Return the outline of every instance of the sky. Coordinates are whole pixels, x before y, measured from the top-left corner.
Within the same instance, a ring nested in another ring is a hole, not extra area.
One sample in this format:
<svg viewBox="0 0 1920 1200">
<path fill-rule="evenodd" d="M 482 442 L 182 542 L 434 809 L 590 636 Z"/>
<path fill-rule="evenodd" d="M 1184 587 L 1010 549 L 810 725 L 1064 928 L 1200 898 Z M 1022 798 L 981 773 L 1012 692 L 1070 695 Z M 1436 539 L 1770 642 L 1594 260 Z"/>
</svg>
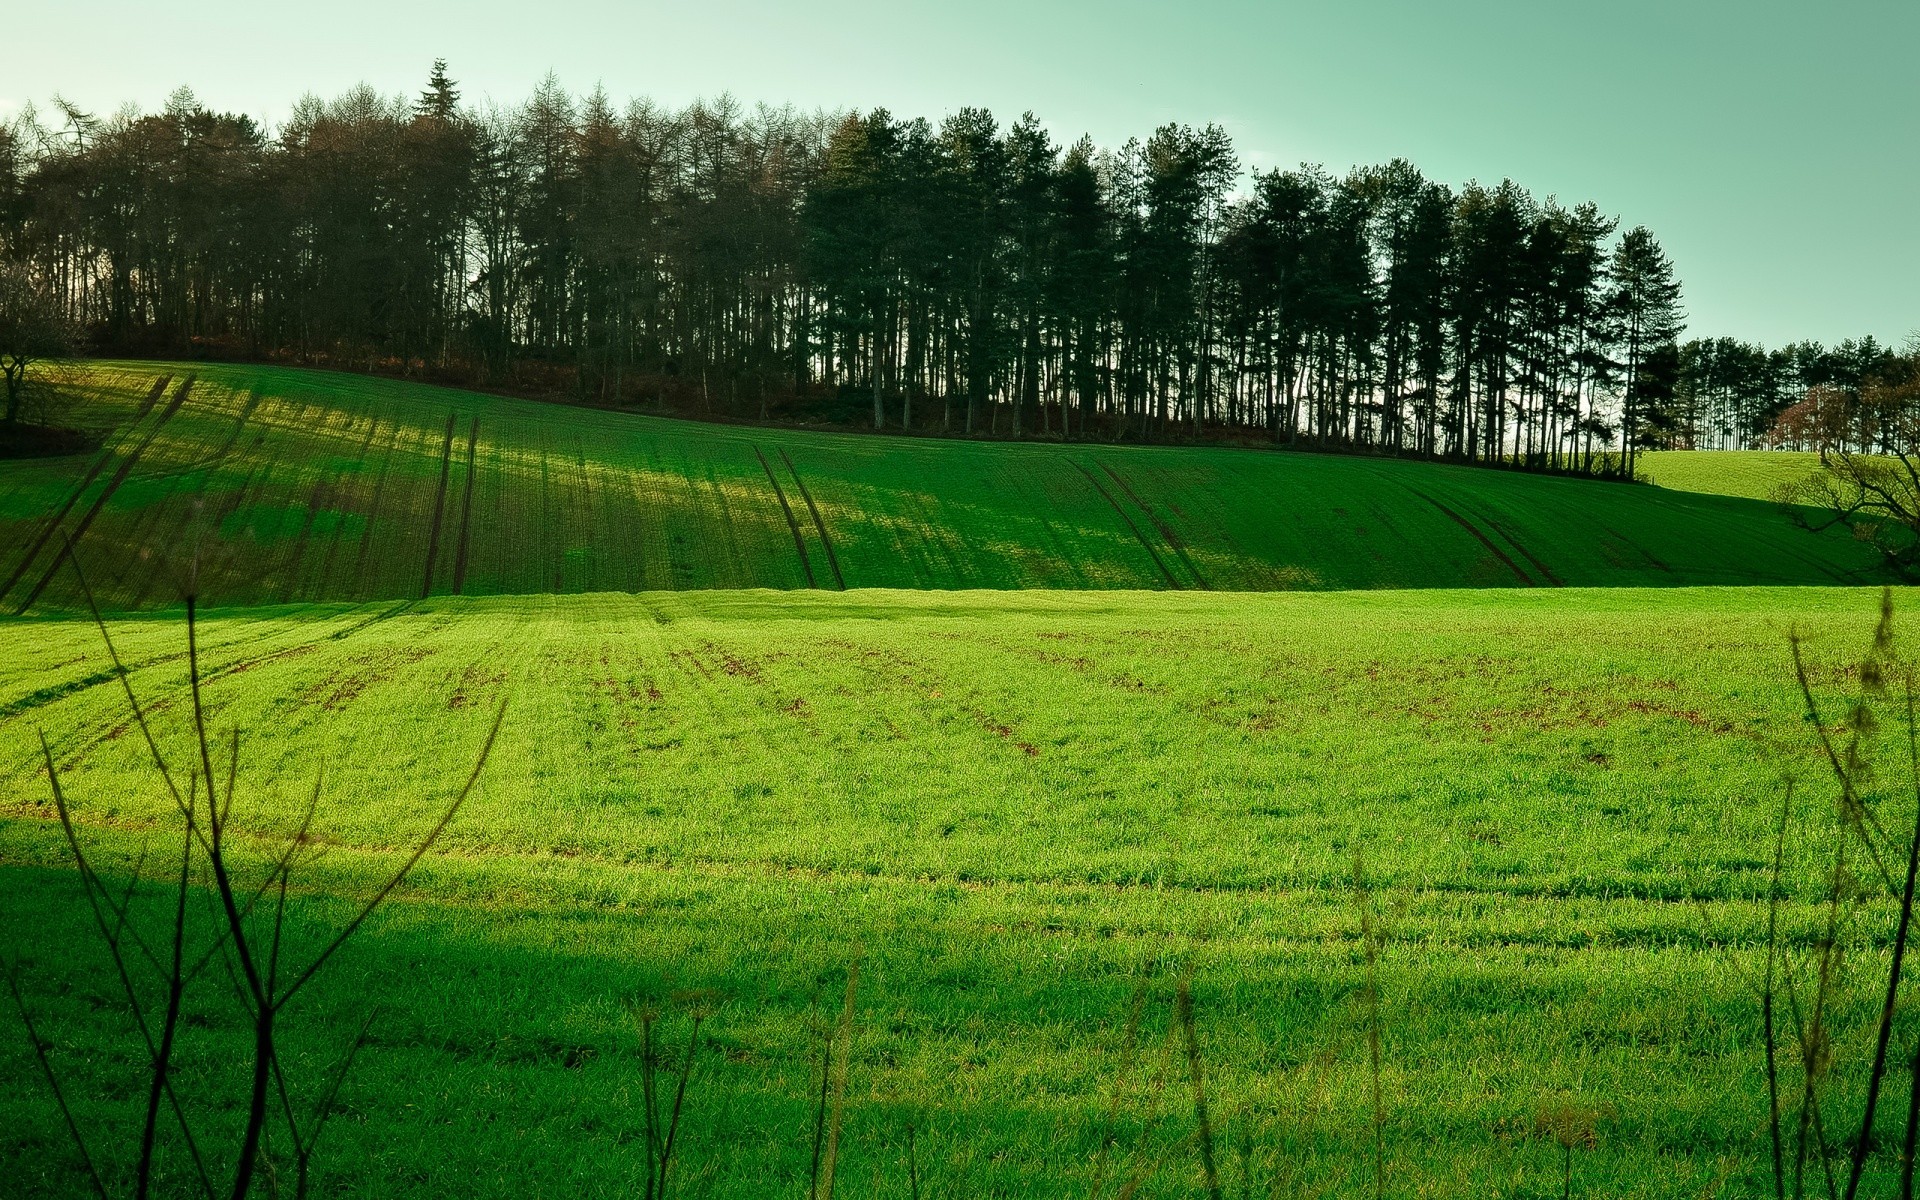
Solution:
<svg viewBox="0 0 1920 1200">
<path fill-rule="evenodd" d="M 870 0 L 544 0 L 540 3 L 335 0 L 316 6 L 247 0 L 22 0 L 8 26 L 13 53 L 0 77 L 0 114 L 59 94 L 87 109 L 155 108 L 184 84 L 207 106 L 279 123 L 300 93 L 335 94 L 361 82 L 387 93 L 416 93 L 436 56 L 446 58 L 467 99 L 517 103 L 550 71 L 568 88 L 676 104 L 728 91 L 742 101 L 938 118 L 971 104 L 1008 120 L 1032 110 L 1064 145 L 1084 133 L 1110 147 L 1169 122 L 1222 124 L 1252 169 L 1318 161 L 1336 170 L 1403 157 L 1444 182 L 1514 180 L 1537 195 L 1593 201 L 1624 224 L 1649 226 L 1677 263 L 1693 336 L 1732 336 L 1774 344 L 1872 335 L 1896 343 L 1920 330 L 1920 0 L 1481 0 L 1086 2 L 1007 0 L 875 3 Z"/>
</svg>

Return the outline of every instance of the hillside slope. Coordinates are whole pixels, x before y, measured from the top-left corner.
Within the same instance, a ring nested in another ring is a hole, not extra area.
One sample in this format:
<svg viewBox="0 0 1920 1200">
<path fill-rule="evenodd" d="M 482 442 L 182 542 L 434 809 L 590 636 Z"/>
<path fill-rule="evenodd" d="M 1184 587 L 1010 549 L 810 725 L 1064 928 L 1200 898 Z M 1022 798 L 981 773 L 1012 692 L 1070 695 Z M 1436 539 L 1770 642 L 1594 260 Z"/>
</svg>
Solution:
<svg viewBox="0 0 1920 1200">
<path fill-rule="evenodd" d="M 99 456 L 7 464 L 0 491 L 0 612 L 76 605 L 78 586 L 58 561 L 70 539 L 104 607 L 138 609 L 174 601 L 192 570 L 210 602 L 234 604 L 485 594 L 743 588 L 1138 588 L 1242 590 L 1873 582 L 1873 557 L 1843 536 L 1810 536 L 1758 501 L 1401 461 L 1222 449 L 960 443 L 725 427 L 530 402 L 345 374 L 246 366 L 98 364 L 85 375 L 78 420 L 114 430 Z"/>
<path fill-rule="evenodd" d="M 1819 470 L 1819 454 L 1811 452 L 1759 450 L 1727 451 L 1681 450 L 1646 453 L 1639 458 L 1640 469 L 1648 481 L 1657 486 L 1673 490 L 1774 501 L 1783 488 L 1806 478 Z"/>
</svg>

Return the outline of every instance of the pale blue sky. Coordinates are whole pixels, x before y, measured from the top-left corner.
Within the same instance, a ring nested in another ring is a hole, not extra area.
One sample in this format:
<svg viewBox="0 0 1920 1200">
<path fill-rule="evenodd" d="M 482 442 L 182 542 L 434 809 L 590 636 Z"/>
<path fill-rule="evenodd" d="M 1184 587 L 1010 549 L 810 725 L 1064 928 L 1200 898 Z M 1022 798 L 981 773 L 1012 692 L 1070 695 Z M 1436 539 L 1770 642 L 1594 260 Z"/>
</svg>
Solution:
<svg viewBox="0 0 1920 1200">
<path fill-rule="evenodd" d="M 1680 266 L 1695 334 L 1832 341 L 1865 333 L 1895 341 L 1920 328 L 1920 0 L 1819 0 L 1417 3 L 1412 0 L 1171 4 L 982 0 L 946 4 L 713 0 L 699 4 L 560 0 L 532 3 L 335 0 L 322 4 L 23 0 L 9 27 L 10 52 L 0 85 L 5 110 L 58 91 L 85 107 L 156 106 L 183 82 L 210 105 L 277 121 L 301 91 L 332 94 L 362 80 L 385 92 L 416 91 L 433 57 L 445 56 L 469 97 L 517 101 L 550 69 L 568 86 L 676 103 L 729 90 L 741 99 L 939 117 L 964 104 L 984 105 L 1007 119 L 1031 108 L 1064 143 L 1085 131 L 1109 146 L 1167 121 L 1223 123 L 1251 165 L 1321 161 L 1336 169 L 1403 156 L 1446 182 L 1510 177 L 1537 193 L 1584 201 L 1654 230 Z"/>
</svg>

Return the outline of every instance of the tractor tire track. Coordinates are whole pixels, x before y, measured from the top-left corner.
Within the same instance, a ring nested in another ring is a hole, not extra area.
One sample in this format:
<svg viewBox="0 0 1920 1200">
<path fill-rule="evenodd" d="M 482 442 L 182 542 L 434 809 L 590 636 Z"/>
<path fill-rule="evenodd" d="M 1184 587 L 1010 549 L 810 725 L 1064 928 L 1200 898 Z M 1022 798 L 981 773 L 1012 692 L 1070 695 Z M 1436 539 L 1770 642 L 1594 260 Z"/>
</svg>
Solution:
<svg viewBox="0 0 1920 1200">
<path fill-rule="evenodd" d="M 454 570 L 453 593 L 459 596 L 463 591 L 469 557 L 478 425 L 477 415 L 471 419 L 466 454 L 466 476 L 464 484 L 461 519 L 461 526 Z"/>
<path fill-rule="evenodd" d="M 1208 582 L 1190 559 L 1183 540 L 1176 531 L 1160 519 L 1153 509 L 1138 496 L 1125 479 L 1120 476 L 1106 463 L 1094 460 L 1100 467 L 1146 515 L 1191 575 L 1201 590 L 1213 590 Z"/>
<path fill-rule="evenodd" d="M 785 449 L 781 448 L 779 453 L 799 490 L 809 511 L 828 558 L 829 564 L 839 590 L 847 590 L 834 548 L 818 509 Z"/>
<path fill-rule="evenodd" d="M 245 430 L 248 423 L 261 402 L 262 396 L 256 388 L 248 391 L 248 395 L 235 419 L 234 426 L 221 446 L 205 465 L 208 470 L 222 465 L 233 450 Z"/>
<path fill-rule="evenodd" d="M 440 474 L 426 556 L 421 599 L 430 597 L 440 540 L 450 468 L 451 452 L 457 414 L 449 413 L 443 443 Z"/>
<path fill-rule="evenodd" d="M 58 510 L 47 520 L 30 545 L 24 556 L 0 588 L 0 597 L 4 597 L 13 589 L 60 525 L 99 475 L 113 455 L 110 447 L 103 445 L 79 483 L 74 487 Z M 139 407 L 136 424 L 148 414 L 171 378 L 171 374 L 157 377 Z"/>
<path fill-rule="evenodd" d="M 141 440 L 124 460 L 77 525 L 31 591 L 15 610 L 15 615 L 21 615 L 35 603 L 108 502 L 130 475 L 142 456 L 159 432 L 178 411 L 185 401 L 193 383 L 193 376 L 188 376 Z M 11 586 L 0 594 L 11 591 Z"/>
<path fill-rule="evenodd" d="M 136 422 L 146 417 L 164 392 L 165 388 L 172 378 L 170 374 L 164 374 L 157 377 L 139 404 L 136 411 Z"/>
<path fill-rule="evenodd" d="M 1603 531 L 1640 555 L 1654 568 L 1666 574 L 1672 574 L 1674 568 L 1613 527 L 1605 527 Z"/>
<path fill-rule="evenodd" d="M 1519 553 L 1554 587 L 1565 587 L 1565 583 L 1523 544 L 1514 535 L 1506 526 L 1490 517 L 1482 517 L 1486 524 L 1496 532 Z"/>
<path fill-rule="evenodd" d="M 1403 484 L 1416 495 L 1420 497 L 1468 532 L 1502 563 L 1509 568 L 1524 586 L 1533 587 L 1538 585 L 1520 566 L 1468 520 L 1427 493 Z"/>
<path fill-rule="evenodd" d="M 1131 517 L 1091 471 L 1081 462 L 1073 459 L 1073 464 L 1120 518 L 1150 557 L 1171 590 L 1185 590 L 1168 568 L 1159 553 L 1145 536 Z"/>
<path fill-rule="evenodd" d="M 755 445 L 754 451 L 775 493 L 788 525 L 810 589 L 818 588 L 799 526 L 784 492 L 763 452 Z"/>
</svg>

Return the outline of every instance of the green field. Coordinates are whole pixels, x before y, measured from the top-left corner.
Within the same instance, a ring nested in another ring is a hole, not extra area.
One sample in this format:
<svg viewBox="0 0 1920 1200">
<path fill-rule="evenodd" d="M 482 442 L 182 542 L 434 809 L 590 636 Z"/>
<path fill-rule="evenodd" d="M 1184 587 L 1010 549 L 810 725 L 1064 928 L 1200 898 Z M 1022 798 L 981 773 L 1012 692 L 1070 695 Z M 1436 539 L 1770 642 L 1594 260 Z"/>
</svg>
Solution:
<svg viewBox="0 0 1920 1200">
<path fill-rule="evenodd" d="M 1820 468 L 1819 454 L 1811 452 L 1785 451 L 1661 451 L 1639 456 L 1640 471 L 1651 484 L 1668 489 L 1769 501 L 1777 500 L 1783 488 L 1803 480 Z"/>
<path fill-rule="evenodd" d="M 806 1195 L 821 1085 L 819 1047 L 860 964 L 837 1196 L 1004 1196 L 1205 1194 L 1192 1076 L 1172 998 L 1189 978 L 1201 1075 L 1227 1195 L 1371 1195 L 1373 1130 L 1362 909 L 1376 914 L 1387 1194 L 1456 1197 L 1560 1197 L 1569 1160 L 1546 1126 L 1555 1110 L 1583 1112 L 1574 1195 L 1771 1196 L 1756 971 L 1783 779 L 1799 777 L 1782 928 L 1803 951 L 1817 934 L 1835 811 L 1793 681 L 1787 635 L 1805 633 L 1816 688 L 1837 714 L 1876 615 L 1876 556 L 1840 531 L 1810 535 L 1765 497 L 1804 460 L 1736 454 L 1647 456 L 1653 488 L 1385 459 L 1239 450 L 909 440 L 696 424 L 316 372 L 218 365 L 93 364 L 78 378 L 73 420 L 103 433 L 98 456 L 6 463 L 1 484 L 0 677 L 0 948 L 116 1187 L 143 1103 L 141 1052 L 56 822 L 38 739 L 44 733 L 90 854 L 115 886 L 146 877 L 140 929 L 158 937 L 178 831 L 63 551 L 71 541 L 171 760 L 192 760 L 181 594 L 193 569 L 213 611 L 200 627 L 205 702 L 216 731 L 243 730 L 231 853 L 256 878 L 323 779 L 319 817 L 290 900 L 289 960 L 312 955 L 428 827 L 467 772 L 499 703 L 509 710 L 481 784 L 438 847 L 284 1017 L 280 1047 L 296 1103 L 310 1103 L 370 1012 L 373 1031 L 332 1111 L 314 1195 L 368 1197 L 640 1196 L 643 1072 L 630 1003 L 658 1005 L 671 1041 L 709 1009 L 675 1196 Z M 25 1035 L 1 1017 L 0 1194 L 70 1194 L 80 1179 Z M 1857 1093 L 1893 916 L 1871 901 L 1848 936 L 1830 1088 L 1841 1109 Z M 244 1018 L 209 975 L 176 1079 L 189 1097 L 235 1096 L 249 1051 Z M 1914 817 L 1890 737 L 1880 819 L 1906 829 Z M 225 1147 L 240 1109 L 201 1099 L 202 1141 Z M 1889 1190 L 1892 1145 L 1871 1156 L 1867 1195 Z M 164 1195 L 188 1183 L 179 1147 L 162 1156 Z"/>
<path fill-rule="evenodd" d="M 1877 581 L 1875 555 L 1842 534 L 1808 535 L 1763 501 L 1383 459 L 1222 449 L 990 444 L 818 434 L 726 427 L 528 402 L 343 374 L 255 367 L 120 364 L 92 368 L 74 421 L 112 432 L 100 457 L 7 464 L 0 487 L 0 610 L 70 609 L 79 595 L 58 554 L 71 537 L 105 608 L 145 608 L 175 601 L 192 573 L 208 602 L 232 605 L 464 595 L 749 588 L 1302 590 L 1429 587 L 1827 584 Z"/>
<path fill-rule="evenodd" d="M 1558 1196 L 1561 1150 L 1533 1131 L 1541 1110 L 1570 1102 L 1598 1112 L 1594 1146 L 1574 1156 L 1583 1195 L 1759 1195 L 1767 1190 L 1757 1006 L 1739 973 L 1758 961 L 1764 880 L 1781 775 L 1812 762 L 1787 665 L 1786 631 L 1806 631 L 1822 688 L 1841 689 L 1873 617 L 1869 595 L 1841 588 L 1225 596 L 1061 593 L 812 596 L 760 592 L 481 599 L 263 610 L 210 621 L 202 632 L 213 722 L 247 730 L 237 819 L 264 849 L 291 829 L 316 771 L 326 768 L 320 859 L 296 902 L 295 958 L 404 850 L 462 775 L 500 698 L 512 701 L 495 760 L 447 842 L 288 1018 L 289 1055 L 314 1079 L 375 1003 L 382 1013 L 327 1135 L 323 1195 L 629 1195 L 639 1170 L 637 1041 L 621 1001 L 708 988 L 719 998 L 684 1161 L 692 1194 L 755 1196 L 805 1191 L 820 1022 L 832 1019 L 849 961 L 863 962 L 841 1194 L 901 1195 L 910 1122 L 926 1195 L 1086 1194 L 1108 1121 L 1136 979 L 1153 962 L 1145 1053 L 1117 1107 L 1118 1155 L 1146 1146 L 1145 1196 L 1193 1195 L 1199 1180 L 1183 1074 L 1156 1091 L 1168 994 L 1190 968 L 1210 1096 L 1233 1179 L 1244 1130 L 1257 1177 L 1295 1171 L 1287 1194 L 1349 1194 L 1370 1179 L 1366 1056 L 1352 863 L 1364 851 L 1387 938 L 1381 969 L 1387 1157 L 1395 1195 Z M 168 822 L 90 622 L 50 618 L 12 624 L 0 676 L 0 851 L 8 896 L 0 941 L 80 1092 L 89 1129 L 128 1132 L 129 1037 L 57 834 L 32 738 L 45 729 L 96 856 L 122 874 L 140 848 L 164 858 Z M 159 707 L 165 745 L 186 752 L 179 621 L 147 616 L 114 622 L 136 688 Z M 55 1171 L 61 1135 L 44 1097 L 21 1087 L 0 1095 L 0 1160 Z M 1812 785 L 1791 851 L 1789 926 L 1813 927 L 1826 792 Z M 197 1030 L 185 1080 L 202 1089 L 235 1069 L 242 1029 Z M 21 1037 L 0 1038 L 0 1078 L 32 1077 Z M 1839 1079 L 1857 1086 L 1861 1046 L 1842 1041 Z M 1840 1006 L 1854 1023 L 1873 1003 L 1863 985 Z M 1877 952 L 1854 946 L 1864 986 Z"/>
</svg>

